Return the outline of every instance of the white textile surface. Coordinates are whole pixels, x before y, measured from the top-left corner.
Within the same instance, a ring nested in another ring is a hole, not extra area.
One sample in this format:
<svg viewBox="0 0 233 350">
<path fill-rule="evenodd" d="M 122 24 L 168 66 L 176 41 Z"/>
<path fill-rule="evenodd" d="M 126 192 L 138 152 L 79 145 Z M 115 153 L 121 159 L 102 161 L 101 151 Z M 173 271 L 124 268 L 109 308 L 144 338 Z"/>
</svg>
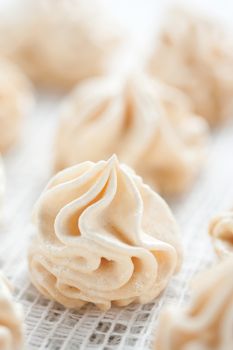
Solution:
<svg viewBox="0 0 233 350">
<path fill-rule="evenodd" d="M 207 232 L 209 219 L 218 212 L 233 205 L 233 123 L 231 122 L 215 131 L 212 137 L 212 142 L 207 163 L 200 177 L 190 192 L 181 198 L 172 201 L 171 205 L 181 227 L 184 250 L 184 262 L 181 272 L 174 277 L 162 295 L 151 303 L 144 305 L 133 305 L 123 308 L 113 308 L 106 312 L 102 312 L 92 305 L 87 306 L 78 311 L 69 310 L 57 304 L 42 297 L 30 283 L 27 268 L 27 248 L 34 231 L 31 221 L 31 211 L 34 204 L 49 177 L 52 156 L 50 152 L 57 118 L 56 112 L 57 97 L 49 96 L 39 97 L 38 107 L 35 112 L 26 120 L 24 133 L 19 147 L 11 151 L 9 155 L 4 158 L 7 178 L 7 191 L 5 200 L 4 217 L 0 227 L 0 267 L 15 286 L 15 297 L 24 307 L 25 315 L 27 346 L 29 350 L 49 349 L 54 350 L 102 349 L 106 350 L 115 349 L 150 349 L 152 340 L 156 332 L 156 324 L 161 308 L 166 304 L 170 303 L 183 304 L 189 297 L 189 282 L 197 272 L 205 268 L 216 260 Z"/>
<path fill-rule="evenodd" d="M 57 304 L 43 298 L 30 283 L 28 276 L 26 255 L 30 237 L 35 233 L 31 221 L 31 209 L 47 180 L 49 175 L 51 160 L 51 156 L 49 151 L 53 136 L 54 127 L 56 122 L 56 113 L 52 113 L 54 104 L 51 99 L 47 101 L 43 100 L 42 108 L 28 118 L 24 136 L 20 148 L 14 150 L 5 159 L 7 178 L 7 189 L 4 212 L 4 218 L 0 228 L 0 266 L 15 286 L 15 297 L 24 305 L 28 349 L 74 350 L 72 349 L 150 349 L 150 343 L 156 329 L 156 322 L 161 308 L 166 304 L 174 302 L 181 304 L 187 299 L 189 282 L 196 273 L 214 261 L 215 257 L 207 232 L 209 219 L 218 212 L 233 205 L 233 123 L 220 127 L 212 136 L 212 142 L 207 163 L 198 181 L 189 193 L 182 198 L 174 200 L 171 204 L 181 227 L 185 255 L 183 267 L 180 273 L 174 277 L 165 292 L 153 302 L 145 305 L 133 305 L 123 308 L 113 308 L 105 313 L 98 311 L 96 307 L 89 305 L 78 311 L 69 310 Z"/>
</svg>

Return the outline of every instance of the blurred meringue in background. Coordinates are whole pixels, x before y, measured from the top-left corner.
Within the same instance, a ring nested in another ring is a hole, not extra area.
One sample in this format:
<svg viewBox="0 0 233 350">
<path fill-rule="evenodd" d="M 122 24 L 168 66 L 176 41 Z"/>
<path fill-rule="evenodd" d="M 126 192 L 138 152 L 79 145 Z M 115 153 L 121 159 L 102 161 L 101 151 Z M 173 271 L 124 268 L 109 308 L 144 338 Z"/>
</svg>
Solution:
<svg viewBox="0 0 233 350">
<path fill-rule="evenodd" d="M 150 60 L 149 71 L 157 78 L 180 89 L 192 99 L 194 112 L 206 118 L 210 125 L 216 125 L 233 114 L 233 102 L 232 98 L 233 90 L 233 37 L 230 30 L 228 32 L 220 23 L 209 16 L 202 15 L 192 9 L 187 10 L 182 7 L 174 7 L 165 17 L 165 22 L 156 38 L 154 51 Z"/>
<path fill-rule="evenodd" d="M 3 161 L 1 155 L 0 156 L 0 223 L 1 225 L 2 214 L 2 210 L 4 197 L 5 191 L 5 174 L 4 170 Z"/>
<path fill-rule="evenodd" d="M 23 118 L 29 111 L 34 103 L 34 99 L 31 85 L 25 75 L 21 72 L 17 66 L 10 62 L 4 59 L 0 59 L 0 152 L 4 152 L 8 150 L 12 145 L 16 143 L 20 136 L 20 134 Z"/>
<path fill-rule="evenodd" d="M 23 315 L 23 311 L 21 306 L 13 300 L 12 291 L 12 287 L 8 281 L 0 271 L 0 349 L 5 350 L 24 350 L 24 338 Z"/>
<path fill-rule="evenodd" d="M 100 0 L 93 1 L 89 0 L 59 0 L 55 2 L 51 0 L 46 1 L 42 0 L 22 0 L 20 10 L 18 16 L 14 16 L 4 20 L 0 25 L 0 53 L 9 57 L 19 65 L 34 82 L 43 86 L 52 87 L 56 89 L 63 88 L 69 88 L 80 80 L 92 76 L 99 75 L 108 70 L 111 62 L 110 57 L 120 44 L 123 38 L 120 27 L 116 25 L 107 11 L 105 11 L 104 2 Z"/>
<path fill-rule="evenodd" d="M 161 192 L 167 194 L 178 194 L 189 189 L 192 183 L 199 172 L 205 160 L 208 142 L 208 126 L 202 118 L 193 114 L 190 110 L 189 100 L 180 92 L 164 84 L 154 80 L 146 74 L 137 72 L 126 76 L 117 77 L 113 75 L 100 78 L 91 79 L 79 85 L 64 101 L 61 108 L 61 118 L 54 149 L 55 157 L 55 169 L 58 170 L 86 160 L 96 161 L 108 158 L 112 153 L 116 153 L 121 161 L 133 167 L 138 174 L 142 176 L 145 181 Z"/>
<path fill-rule="evenodd" d="M 216 266 L 211 269 L 201 273 L 193 282 L 193 296 L 190 303 L 190 306 L 183 310 L 179 310 L 176 306 L 171 306 L 162 310 L 156 335 L 155 350 L 187 350 L 185 349 L 195 350 L 199 349 L 206 350 L 232 350 L 233 346 L 233 260 L 233 256 L 225 261 Z"/>
<path fill-rule="evenodd" d="M 210 236 L 211 236 L 214 247 L 218 255 L 222 258 L 224 258 L 230 255 L 232 255 L 233 257 L 233 208 L 232 210 L 226 211 L 212 219 L 211 223 L 210 221 L 209 232 Z"/>
</svg>

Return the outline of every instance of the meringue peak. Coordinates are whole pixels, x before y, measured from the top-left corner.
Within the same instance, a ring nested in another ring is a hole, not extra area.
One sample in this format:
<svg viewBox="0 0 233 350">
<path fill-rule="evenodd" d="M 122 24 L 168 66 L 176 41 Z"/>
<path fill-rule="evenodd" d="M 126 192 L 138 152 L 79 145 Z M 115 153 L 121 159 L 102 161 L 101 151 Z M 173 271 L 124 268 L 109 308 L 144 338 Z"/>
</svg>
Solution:
<svg viewBox="0 0 233 350">
<path fill-rule="evenodd" d="M 117 168 L 119 165 L 119 161 L 117 155 L 114 153 L 107 161 L 107 163 L 110 167 L 115 168 Z"/>
</svg>

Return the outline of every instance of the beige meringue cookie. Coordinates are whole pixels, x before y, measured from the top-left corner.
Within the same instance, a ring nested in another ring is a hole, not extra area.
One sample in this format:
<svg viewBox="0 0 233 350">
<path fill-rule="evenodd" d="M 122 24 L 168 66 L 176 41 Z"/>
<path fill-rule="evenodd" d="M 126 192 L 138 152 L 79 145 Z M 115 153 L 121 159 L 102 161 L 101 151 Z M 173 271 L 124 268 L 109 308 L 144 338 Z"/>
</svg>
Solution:
<svg viewBox="0 0 233 350">
<path fill-rule="evenodd" d="M 29 110 L 32 104 L 33 100 L 31 88 L 30 84 L 26 78 L 16 66 L 6 60 L 0 59 L 0 152 L 4 152 L 18 140 L 20 133 L 21 126 L 23 117 Z"/>
<path fill-rule="evenodd" d="M 119 163 L 115 155 L 107 161 L 100 161 L 96 163 L 88 161 L 64 170 L 53 177 L 43 192 L 34 209 L 34 221 L 37 232 L 29 250 L 29 269 L 32 282 L 43 295 L 71 308 L 78 308 L 88 302 L 92 302 L 102 309 L 109 309 L 113 305 L 124 306 L 132 302 L 147 303 L 160 294 L 179 267 L 181 262 L 181 248 L 179 240 L 179 232 L 176 222 L 164 200 L 154 192 L 128 167 Z"/>
<path fill-rule="evenodd" d="M 5 176 L 3 162 L 1 158 L 1 155 L 0 158 L 0 221 L 1 223 L 2 213 L 2 205 L 3 199 L 5 192 Z"/>
<path fill-rule="evenodd" d="M 233 350 L 233 258 L 231 257 L 211 270 L 201 274 L 195 281 L 194 285 L 193 296 L 189 307 L 182 311 L 177 309 L 177 307 L 169 307 L 165 310 L 163 310 L 160 317 L 154 349 L 159 350 Z"/>
<path fill-rule="evenodd" d="M 123 37 L 120 33 L 121 31 L 110 17 L 103 5 L 103 1 L 99 0 L 75 0 L 71 1 L 59 0 L 55 2 L 52 0 L 24 0 L 25 4 L 24 9 L 19 17 L 14 20 L 9 21 L 2 25 L 2 39 L 0 36 L 0 46 L 3 53 L 19 64 L 24 71 L 29 75 L 34 82 L 44 86 L 59 88 L 69 88 L 80 80 L 95 75 L 100 75 L 109 68 L 109 62 L 114 51 L 119 47 Z M 3 39 L 7 37 L 7 42 Z"/>
<path fill-rule="evenodd" d="M 61 119 L 54 148 L 55 156 L 55 169 L 58 170 L 86 160 L 96 161 L 110 157 L 112 153 L 116 153 L 120 160 L 132 167 L 148 183 L 153 187 L 166 194 L 177 194 L 189 188 L 200 169 L 205 159 L 208 134 L 208 128 L 206 122 L 201 118 L 191 113 L 189 101 L 182 93 L 161 83 L 155 81 L 145 74 L 138 73 L 128 77 L 108 76 L 89 80 L 80 85 L 68 96 L 61 109 Z"/>
<path fill-rule="evenodd" d="M 156 41 L 155 48 L 149 65 L 149 69 L 155 77 L 161 79 L 167 83 L 180 89 L 192 99 L 193 107 L 194 112 L 206 118 L 210 125 L 215 125 L 233 114 L 233 107 L 232 97 L 233 89 L 233 41 L 220 24 L 209 18 L 187 10 L 179 8 L 175 8 L 169 13 L 162 29 Z"/>
<path fill-rule="evenodd" d="M 24 338 L 23 333 L 23 322 L 22 309 L 20 305 L 15 302 L 12 297 L 11 291 L 11 287 L 9 283 L 4 276 L 0 272 L 0 350 L 18 350 L 23 349 Z"/>
<path fill-rule="evenodd" d="M 226 257 L 230 255 L 233 255 L 233 210 L 231 211 L 227 211 L 218 216 L 215 217 L 211 222 L 209 228 L 209 233 L 212 239 L 213 244 L 215 249 L 217 253 L 220 257 Z"/>
</svg>

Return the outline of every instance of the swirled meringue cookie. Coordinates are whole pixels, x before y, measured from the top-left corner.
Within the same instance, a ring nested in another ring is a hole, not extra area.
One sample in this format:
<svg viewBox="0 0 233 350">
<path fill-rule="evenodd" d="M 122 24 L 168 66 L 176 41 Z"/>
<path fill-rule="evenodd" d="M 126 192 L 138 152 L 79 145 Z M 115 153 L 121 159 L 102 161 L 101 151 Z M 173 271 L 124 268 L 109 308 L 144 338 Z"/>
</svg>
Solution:
<svg viewBox="0 0 233 350">
<path fill-rule="evenodd" d="M 92 302 L 102 309 L 109 309 L 112 304 L 120 306 L 128 305 L 133 302 L 144 303 L 151 301 L 165 288 L 169 280 L 179 267 L 181 260 L 181 250 L 177 225 L 166 203 L 154 192 L 128 167 L 119 163 L 115 155 L 107 161 L 100 161 L 96 163 L 88 161 L 64 170 L 53 177 L 39 199 L 35 207 L 34 216 L 35 224 L 38 232 L 31 245 L 29 252 L 29 268 L 32 282 L 42 294 L 68 307 L 78 308 L 88 302 Z"/>
<path fill-rule="evenodd" d="M 232 95 L 233 91 L 233 41 L 220 25 L 212 20 L 179 8 L 175 8 L 170 13 L 158 37 L 152 57 L 150 61 L 150 70 L 155 77 L 161 79 L 167 83 L 180 89 L 192 99 L 194 112 L 205 117 L 211 125 L 217 124 L 227 117 L 232 115 L 233 111 Z"/>
<path fill-rule="evenodd" d="M 156 350 L 233 350 L 233 258 L 230 258 L 212 269 L 203 273 L 195 280 L 192 300 L 189 307 L 182 312 L 175 307 L 169 307 L 161 313 L 155 345 Z"/>
<path fill-rule="evenodd" d="M 56 135 L 55 152 L 55 169 L 58 170 L 86 160 L 96 161 L 110 157 L 112 153 L 116 153 L 121 161 L 132 167 L 148 183 L 159 191 L 168 194 L 176 194 L 188 189 L 199 171 L 205 158 L 208 135 L 208 129 L 205 121 L 190 112 L 190 104 L 184 95 L 178 91 L 155 81 L 145 74 L 138 73 L 129 77 L 108 77 L 92 79 L 79 85 L 66 100 L 62 108 L 60 126 Z"/>
<path fill-rule="evenodd" d="M 102 0 L 75 0 L 71 1 L 59 0 L 55 2 L 52 0 L 24 0 L 25 4 L 24 11 L 21 10 L 21 15 L 2 26 L 3 37 L 0 42 L 3 53 L 20 65 L 21 67 L 34 82 L 44 86 L 66 89 L 69 88 L 80 80 L 95 75 L 100 75 L 108 69 L 112 54 L 119 47 L 122 40 L 121 31 L 106 12 Z M 3 39 L 7 37 L 7 42 Z"/>
<path fill-rule="evenodd" d="M 231 255 L 233 255 L 233 210 L 231 211 L 227 211 L 218 216 L 215 217 L 211 222 L 209 228 L 209 233 L 212 239 L 213 244 L 217 253 L 220 257 L 225 257 Z"/>
<path fill-rule="evenodd" d="M 20 72 L 16 66 L 9 62 L 5 60 L 1 59 L 0 62 L 0 152 L 5 152 L 11 146 L 16 142 L 19 137 L 23 117 L 28 111 L 31 106 L 33 101 L 31 88 L 30 84 L 24 75 Z"/>
<path fill-rule="evenodd" d="M 0 272 L 0 350 L 18 350 L 23 349 L 23 319 L 21 306 L 13 301 L 11 290 L 9 283 L 4 276 Z"/>
</svg>

